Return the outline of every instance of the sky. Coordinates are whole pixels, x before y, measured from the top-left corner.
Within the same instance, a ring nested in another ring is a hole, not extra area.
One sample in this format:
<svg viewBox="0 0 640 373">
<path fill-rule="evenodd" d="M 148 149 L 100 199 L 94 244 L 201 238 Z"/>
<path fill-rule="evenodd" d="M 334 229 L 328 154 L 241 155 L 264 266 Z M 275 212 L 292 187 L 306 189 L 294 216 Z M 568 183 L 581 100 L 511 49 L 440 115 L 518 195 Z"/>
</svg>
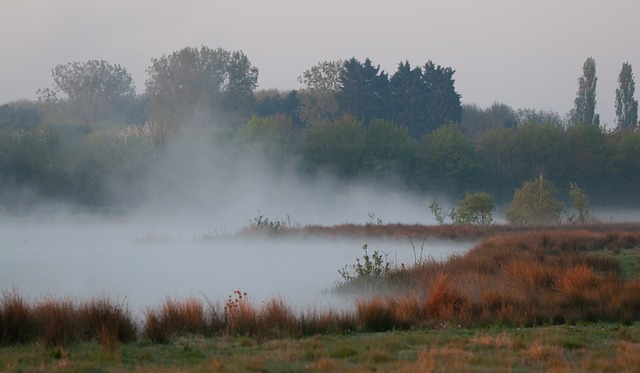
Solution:
<svg viewBox="0 0 640 373">
<path fill-rule="evenodd" d="M 320 61 L 367 57 L 391 75 L 401 61 L 408 61 L 414 66 L 423 65 L 428 61 L 455 69 L 456 88 L 464 103 L 486 107 L 495 102 L 505 103 L 515 108 L 532 108 L 558 111 L 562 116 L 572 108 L 583 63 L 590 56 L 597 64 L 597 110 L 603 123 L 613 126 L 615 118 L 614 104 L 617 78 L 623 63 L 629 62 L 637 72 L 640 67 L 640 2 L 636 0 L 452 0 L 445 1 L 388 0 L 269 0 L 2 0 L 0 6 L 0 104 L 20 99 L 36 99 L 36 89 L 52 86 L 51 69 L 57 65 L 75 61 L 102 60 L 125 67 L 131 73 L 139 93 L 143 92 L 151 59 L 191 46 L 242 50 L 259 70 L 259 89 L 277 88 L 283 90 L 301 88 L 296 77 Z"/>
</svg>

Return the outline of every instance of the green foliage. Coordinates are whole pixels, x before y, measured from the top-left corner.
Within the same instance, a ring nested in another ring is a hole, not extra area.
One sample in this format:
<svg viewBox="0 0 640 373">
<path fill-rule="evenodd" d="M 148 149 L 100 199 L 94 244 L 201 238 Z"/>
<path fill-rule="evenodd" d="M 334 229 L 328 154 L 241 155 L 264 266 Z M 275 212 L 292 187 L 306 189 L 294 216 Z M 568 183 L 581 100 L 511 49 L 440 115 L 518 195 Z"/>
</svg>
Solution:
<svg viewBox="0 0 640 373">
<path fill-rule="evenodd" d="M 262 215 L 257 216 L 259 217 L 254 218 L 255 226 L 258 230 L 263 231 L 270 233 L 277 233 L 281 231 L 285 226 L 285 222 L 278 220 L 271 220 L 267 218 Z"/>
<path fill-rule="evenodd" d="M 303 85 L 300 96 L 300 105 L 299 109 L 300 117 L 310 125 L 338 119 L 338 103 L 336 95 L 342 87 L 340 81 L 340 76 L 343 67 L 344 61 L 338 60 L 320 62 L 309 69 L 304 71 L 302 75 L 298 77 L 298 81 Z"/>
<path fill-rule="evenodd" d="M 390 121 L 374 119 L 365 131 L 365 142 L 363 158 L 363 169 L 364 173 L 374 176 L 383 176 L 396 173 L 399 174 L 405 174 L 410 173 L 410 166 L 415 163 L 417 143 L 409 137 L 407 130 Z"/>
<path fill-rule="evenodd" d="M 568 219 L 568 223 L 574 223 L 583 224 L 592 222 L 596 219 L 592 215 L 589 205 L 590 203 L 588 195 L 584 191 L 578 187 L 575 182 L 570 183 L 570 188 L 569 192 L 572 206 L 577 212 L 577 217 L 575 214 L 571 214 Z"/>
<path fill-rule="evenodd" d="M 0 128 L 11 127 L 31 127 L 40 123 L 43 118 L 43 112 L 37 105 L 29 101 L 25 101 L 21 102 L 16 102 L 8 104 L 0 105 Z"/>
<path fill-rule="evenodd" d="M 632 131 L 636 129 L 638 125 L 638 101 L 634 99 L 635 85 L 631 64 L 627 63 L 623 63 L 618 79 L 619 86 L 616 90 L 615 108 L 618 128 L 627 131 Z"/>
<path fill-rule="evenodd" d="M 391 272 L 391 263 L 386 260 L 386 255 L 382 255 L 381 251 L 375 250 L 370 256 L 368 252 L 368 245 L 364 244 L 362 247 L 364 254 L 361 263 L 360 258 L 356 258 L 356 264 L 351 265 L 347 265 L 342 269 L 338 271 L 346 283 L 352 283 L 358 281 L 375 281 L 381 279 Z"/>
<path fill-rule="evenodd" d="M 427 132 L 433 130 L 444 124 L 451 123 L 460 124 L 462 110 L 460 100 L 461 96 L 455 91 L 453 76 L 455 72 L 451 67 L 444 67 L 439 65 L 435 65 L 432 61 L 428 61 L 423 68 L 423 81 L 427 88 L 428 114 L 426 121 Z"/>
<path fill-rule="evenodd" d="M 439 204 L 434 201 L 429 205 L 429 207 L 435 219 L 440 225 L 444 224 L 447 217 L 451 219 L 452 223 L 458 225 L 478 225 L 487 226 L 493 224 L 493 213 L 496 208 L 494 199 L 492 195 L 483 192 L 471 193 L 467 192 L 464 199 L 458 201 L 456 207 L 445 211 Z"/>
<path fill-rule="evenodd" d="M 254 116 L 239 130 L 237 135 L 240 143 L 249 149 L 277 164 L 285 164 L 296 152 L 299 145 L 299 132 L 294 127 L 291 118 L 282 114 L 278 114 L 270 117 L 260 117 Z"/>
<path fill-rule="evenodd" d="M 541 178 L 538 180 L 532 180 L 524 181 L 521 188 L 516 189 L 513 199 L 506 212 L 506 217 L 509 222 L 513 224 L 548 224 L 560 221 L 560 215 L 563 209 L 563 205 L 560 201 L 556 200 L 556 189 L 553 183 Z"/>
<path fill-rule="evenodd" d="M 596 65 L 595 61 L 591 56 L 583 63 L 583 74 L 578 80 L 578 89 L 577 96 L 574 101 L 574 107 L 570 114 L 572 124 L 590 124 L 599 125 L 599 115 L 595 113 L 596 103 L 596 87 L 597 83 L 596 70 Z"/>
<path fill-rule="evenodd" d="M 339 82 L 341 87 L 340 91 L 336 95 L 338 106 L 342 113 L 350 114 L 361 120 L 367 125 L 372 118 L 388 118 L 387 109 L 389 102 L 389 82 L 387 74 L 382 71 L 379 66 L 373 66 L 371 60 L 367 58 L 363 63 L 353 57 L 343 63 L 343 67 L 339 77 Z"/>
<path fill-rule="evenodd" d="M 119 65 L 115 65 L 103 60 L 92 60 L 84 62 L 73 62 L 58 65 L 52 69 L 52 75 L 54 82 L 54 88 L 39 89 L 37 93 L 42 101 L 58 101 L 67 98 L 70 106 L 70 115 L 77 116 L 81 120 L 92 124 L 116 118 L 122 118 L 122 114 L 133 109 L 135 94 L 135 87 L 131 76 L 126 69 Z M 64 97 L 59 97 L 58 93 L 62 93 Z"/>
<path fill-rule="evenodd" d="M 268 90 L 266 91 L 262 91 L 256 94 L 257 105 L 255 111 L 256 116 L 263 117 L 281 116 L 281 114 L 290 118 L 294 127 L 302 127 L 305 125 L 299 115 L 300 99 L 299 91 L 294 90 L 283 92 L 276 90 Z"/>
<path fill-rule="evenodd" d="M 424 136 L 422 140 L 422 149 L 420 170 L 425 176 L 424 183 L 437 190 L 448 190 L 452 192 L 463 190 L 477 182 L 485 167 L 483 160 L 472 143 L 466 139 L 457 125 L 449 124 L 440 127 L 435 131 Z"/>
<path fill-rule="evenodd" d="M 437 202 L 433 201 L 432 202 L 429 206 L 429 208 L 438 224 L 443 225 L 446 219 L 449 215 L 449 211 L 444 211 L 442 207 L 437 203 Z"/>
<path fill-rule="evenodd" d="M 454 224 L 466 225 L 469 224 L 487 226 L 493 223 L 493 212 L 496 208 L 494 198 L 490 194 L 482 192 L 472 193 L 467 192 L 464 199 L 458 201 L 457 207 L 450 213 Z"/>
<path fill-rule="evenodd" d="M 391 116 L 395 122 L 405 126 L 412 137 L 419 138 L 428 131 L 425 119 L 428 114 L 428 92 L 426 84 L 423 81 L 423 72 L 420 66 L 412 69 L 408 61 L 407 62 L 398 64 L 398 68 L 390 80 L 391 100 L 392 105 L 391 112 Z"/>
<path fill-rule="evenodd" d="M 596 189 L 604 180 L 603 175 L 608 173 L 608 159 L 610 159 L 610 149 L 607 143 L 607 135 L 603 129 L 598 126 L 588 125 L 576 125 L 567 129 L 565 136 L 567 145 L 564 152 L 559 151 L 559 156 L 564 155 L 566 165 L 565 180 L 578 181 L 583 185 L 589 185 L 591 189 Z"/>
<path fill-rule="evenodd" d="M 356 176 L 362 169 L 364 152 L 366 144 L 365 129 L 362 123 L 351 116 L 346 116 L 339 120 L 318 125 L 309 129 L 304 138 L 301 150 L 301 154 L 308 167 L 314 170 L 325 168 L 329 169 L 341 176 Z"/>
<path fill-rule="evenodd" d="M 257 85 L 258 69 L 252 66 L 247 57 L 240 51 L 229 52 L 221 48 L 214 50 L 202 45 L 201 49 L 188 47 L 167 55 L 152 59 L 152 64 L 148 69 L 149 78 L 146 83 L 146 92 L 150 101 L 150 116 L 153 121 L 178 126 L 186 124 L 211 124 L 213 118 L 222 119 L 232 120 L 238 116 L 243 117 L 253 103 L 253 91 Z"/>
</svg>

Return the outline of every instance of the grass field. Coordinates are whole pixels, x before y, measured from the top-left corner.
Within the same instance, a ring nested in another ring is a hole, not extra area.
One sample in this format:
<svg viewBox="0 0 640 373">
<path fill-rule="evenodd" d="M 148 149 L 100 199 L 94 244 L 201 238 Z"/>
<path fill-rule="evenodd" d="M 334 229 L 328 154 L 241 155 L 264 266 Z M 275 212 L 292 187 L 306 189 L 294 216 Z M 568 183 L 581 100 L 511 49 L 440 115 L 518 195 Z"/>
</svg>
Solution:
<svg viewBox="0 0 640 373">
<path fill-rule="evenodd" d="M 469 328 L 449 327 L 441 329 L 412 330 L 399 332 L 341 334 L 323 334 L 296 339 L 290 338 L 259 340 L 248 337 L 231 337 L 205 338 L 198 336 L 177 337 L 167 344 L 153 344 L 144 340 L 107 348 L 94 341 L 47 349 L 37 343 L 0 348 L 0 366 L 4 372 L 116 372 L 125 371 L 148 372 L 282 372 L 321 371 L 367 372 L 371 371 L 408 372 L 492 371 L 501 372 L 535 371 L 576 372 L 636 372 L 640 364 L 640 324 L 623 326 L 609 323 L 596 323 L 583 325 L 522 328 Z"/>
<path fill-rule="evenodd" d="M 369 234 L 396 237 L 424 234 L 455 239 L 479 239 L 478 244 L 463 255 L 455 255 L 442 262 L 427 259 L 408 267 L 396 268 L 373 279 L 364 275 L 351 279 L 336 290 L 357 292 L 373 283 L 386 290 L 358 299 L 353 312 L 312 311 L 297 313 L 277 297 L 257 303 L 238 290 L 223 305 L 211 304 L 196 298 L 168 298 L 162 303 L 148 308 L 140 321 L 133 317 L 125 304 L 102 298 L 80 301 L 69 299 L 24 300 L 16 290 L 4 292 L 0 303 L 0 371 L 55 371 L 138 371 L 142 372 L 205 371 L 223 372 L 372 371 L 420 372 L 439 371 L 585 371 L 603 372 L 638 371 L 640 364 L 640 225 L 603 225 L 531 228 L 495 226 L 485 230 L 471 227 L 369 226 L 306 227 L 280 234 L 355 235 L 365 237 Z"/>
</svg>

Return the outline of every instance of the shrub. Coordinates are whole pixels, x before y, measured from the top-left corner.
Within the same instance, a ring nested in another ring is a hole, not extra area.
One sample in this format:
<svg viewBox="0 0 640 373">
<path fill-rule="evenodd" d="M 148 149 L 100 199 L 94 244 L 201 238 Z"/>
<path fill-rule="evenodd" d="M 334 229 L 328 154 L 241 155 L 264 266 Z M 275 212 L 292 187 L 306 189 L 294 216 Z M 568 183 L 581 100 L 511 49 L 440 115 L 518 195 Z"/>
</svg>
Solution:
<svg viewBox="0 0 640 373">
<path fill-rule="evenodd" d="M 356 258 L 356 265 L 348 265 L 338 271 L 345 281 L 345 282 L 350 283 L 358 281 L 365 281 L 378 280 L 388 275 L 391 271 L 391 263 L 387 261 L 380 251 L 376 250 L 369 256 L 367 243 L 362 248 L 364 252 L 362 263 L 359 258 Z M 349 266 L 353 270 L 353 274 L 349 270 Z"/>
<path fill-rule="evenodd" d="M 521 188 L 515 190 L 513 199 L 506 212 L 506 217 L 509 222 L 513 224 L 546 224 L 559 222 L 561 213 L 563 209 L 562 203 L 556 200 L 556 189 L 553 183 L 542 178 L 535 180 L 524 181 Z"/>
</svg>

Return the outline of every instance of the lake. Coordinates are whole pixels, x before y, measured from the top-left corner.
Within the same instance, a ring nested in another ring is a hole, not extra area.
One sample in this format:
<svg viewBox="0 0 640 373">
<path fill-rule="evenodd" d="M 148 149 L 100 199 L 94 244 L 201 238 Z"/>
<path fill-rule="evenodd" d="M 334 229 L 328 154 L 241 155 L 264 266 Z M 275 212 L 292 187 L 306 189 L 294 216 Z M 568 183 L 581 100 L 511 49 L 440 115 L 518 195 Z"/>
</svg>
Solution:
<svg viewBox="0 0 640 373">
<path fill-rule="evenodd" d="M 395 241 L 377 238 L 356 239 L 284 238 L 240 238 L 236 237 L 204 238 L 207 233 L 203 226 L 195 224 L 180 226 L 141 221 L 132 222 L 126 219 L 80 215 L 62 219 L 0 219 L 0 289 L 6 291 L 15 287 L 21 295 L 32 299 L 50 295 L 55 297 L 70 296 L 80 300 L 103 295 L 125 302 L 136 312 L 143 311 L 146 306 L 155 306 L 168 296 L 179 297 L 193 296 L 222 303 L 236 290 L 247 292 L 252 300 L 261 301 L 281 295 L 292 306 L 303 308 L 339 307 L 344 303 L 352 304 L 352 300 L 346 300 L 327 292 L 341 277 L 337 271 L 363 256 L 362 244 L 368 244 L 370 254 L 375 250 L 381 250 L 392 263 L 414 264 L 414 252 L 408 239 Z M 470 243 L 443 241 L 427 241 L 423 255 L 443 259 L 452 254 L 464 252 L 470 247 Z M 421 240 L 414 237 L 414 243 L 419 246 Z"/>
</svg>

